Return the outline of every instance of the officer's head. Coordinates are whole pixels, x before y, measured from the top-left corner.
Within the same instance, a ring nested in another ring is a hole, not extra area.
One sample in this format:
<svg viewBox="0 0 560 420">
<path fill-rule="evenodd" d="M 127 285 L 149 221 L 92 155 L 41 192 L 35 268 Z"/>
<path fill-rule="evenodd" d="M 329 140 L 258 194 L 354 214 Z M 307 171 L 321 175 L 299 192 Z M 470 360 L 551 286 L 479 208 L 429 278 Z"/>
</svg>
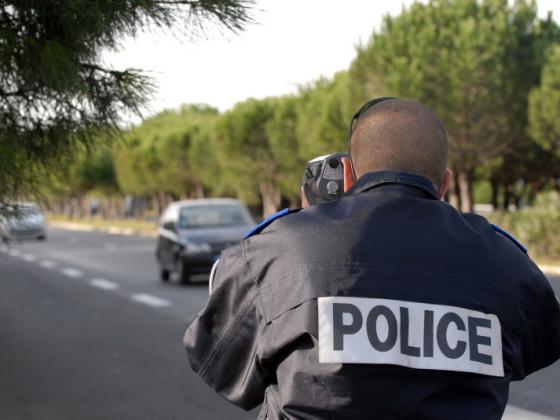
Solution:
<svg viewBox="0 0 560 420">
<path fill-rule="evenodd" d="M 396 98 L 387 98 L 383 100 L 367 104 L 357 113 L 352 122 L 350 138 L 350 148 L 351 160 L 343 159 L 345 190 L 349 189 L 362 175 L 368 172 L 382 170 L 394 170 L 410 172 L 426 177 L 434 184 L 440 198 L 444 196 L 448 188 L 452 173 L 447 167 L 448 143 L 446 132 L 442 123 L 433 111 L 416 101 Z"/>
</svg>

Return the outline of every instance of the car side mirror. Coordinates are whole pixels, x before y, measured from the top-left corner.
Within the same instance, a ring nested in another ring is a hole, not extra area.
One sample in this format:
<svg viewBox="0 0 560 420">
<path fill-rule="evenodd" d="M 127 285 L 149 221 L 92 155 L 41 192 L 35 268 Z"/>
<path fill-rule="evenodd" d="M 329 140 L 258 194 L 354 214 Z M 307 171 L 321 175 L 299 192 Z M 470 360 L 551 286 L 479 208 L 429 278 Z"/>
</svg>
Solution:
<svg viewBox="0 0 560 420">
<path fill-rule="evenodd" d="M 176 229 L 175 223 L 172 221 L 167 221 L 163 223 L 162 227 L 166 230 L 175 231 Z"/>
</svg>

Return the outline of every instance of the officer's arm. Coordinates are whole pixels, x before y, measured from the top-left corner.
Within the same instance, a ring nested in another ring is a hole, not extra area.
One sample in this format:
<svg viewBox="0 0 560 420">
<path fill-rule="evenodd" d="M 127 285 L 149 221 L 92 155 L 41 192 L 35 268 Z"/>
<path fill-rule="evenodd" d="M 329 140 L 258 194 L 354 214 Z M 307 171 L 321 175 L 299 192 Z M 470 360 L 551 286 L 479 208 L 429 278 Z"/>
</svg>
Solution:
<svg viewBox="0 0 560 420">
<path fill-rule="evenodd" d="M 514 371 L 514 380 L 522 379 L 529 374 L 550 365 L 560 358 L 560 305 L 549 282 L 536 266 L 534 266 L 533 284 L 535 288 L 535 295 L 537 299 L 534 303 L 532 316 L 528 320 L 527 325 L 522 325 L 523 333 L 520 364 Z"/>
<path fill-rule="evenodd" d="M 213 270 L 212 292 L 206 306 L 194 319 L 185 333 L 184 342 L 191 367 L 203 380 L 224 397 L 242 408 L 251 409 L 263 402 L 266 375 L 257 357 L 258 339 L 265 325 L 258 309 L 258 296 L 254 281 L 254 276 L 243 254 L 242 246 L 236 246 L 224 252 L 219 262 Z"/>
</svg>

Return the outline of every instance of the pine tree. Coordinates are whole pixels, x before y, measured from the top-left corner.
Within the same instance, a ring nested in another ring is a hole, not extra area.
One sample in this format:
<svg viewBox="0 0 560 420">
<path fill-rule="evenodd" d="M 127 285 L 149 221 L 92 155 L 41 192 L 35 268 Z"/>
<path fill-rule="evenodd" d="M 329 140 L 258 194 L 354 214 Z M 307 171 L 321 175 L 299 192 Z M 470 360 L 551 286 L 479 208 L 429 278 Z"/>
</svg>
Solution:
<svg viewBox="0 0 560 420">
<path fill-rule="evenodd" d="M 190 35 L 204 33 L 211 24 L 236 32 L 250 23 L 252 0 L 8 0 L 0 4 L 0 201 L 14 196 L 23 187 L 29 187 L 37 167 L 43 167 L 76 149 L 78 145 L 90 147 L 100 130 L 112 129 L 116 134 L 120 115 L 137 114 L 153 90 L 153 84 L 140 70 L 107 68 L 100 60 L 100 54 L 103 50 L 116 48 L 123 36 L 134 36 L 143 28 L 166 28 Z"/>
</svg>

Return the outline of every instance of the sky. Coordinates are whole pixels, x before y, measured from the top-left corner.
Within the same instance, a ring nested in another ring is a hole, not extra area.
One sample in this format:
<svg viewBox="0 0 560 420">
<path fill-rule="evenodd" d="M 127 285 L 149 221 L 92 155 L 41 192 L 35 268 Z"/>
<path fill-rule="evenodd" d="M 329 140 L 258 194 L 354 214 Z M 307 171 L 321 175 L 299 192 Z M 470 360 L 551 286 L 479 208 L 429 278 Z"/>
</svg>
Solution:
<svg viewBox="0 0 560 420">
<path fill-rule="evenodd" d="M 108 64 L 118 69 L 131 68 L 143 69 L 155 81 L 156 91 L 143 116 L 152 115 L 165 109 L 174 109 L 185 103 L 206 103 L 224 111 L 232 107 L 236 103 L 251 97 L 258 98 L 287 94 L 296 91 L 298 86 L 315 80 L 322 76 L 331 77 L 338 71 L 347 69 L 355 56 L 357 44 L 367 42 L 374 29 L 378 29 L 385 14 L 395 15 L 414 0 L 257 0 L 253 14 L 257 23 L 249 26 L 243 32 L 236 34 L 215 30 L 207 32 L 205 37 L 190 39 L 162 31 L 146 32 L 136 37 L 123 40 L 121 48 L 117 51 L 104 52 L 103 58 Z M 560 15 L 560 0 L 537 0 L 539 15 L 544 16 L 549 9 L 557 20 Z M 138 118 L 132 118 L 130 122 L 138 122 Z"/>
</svg>

